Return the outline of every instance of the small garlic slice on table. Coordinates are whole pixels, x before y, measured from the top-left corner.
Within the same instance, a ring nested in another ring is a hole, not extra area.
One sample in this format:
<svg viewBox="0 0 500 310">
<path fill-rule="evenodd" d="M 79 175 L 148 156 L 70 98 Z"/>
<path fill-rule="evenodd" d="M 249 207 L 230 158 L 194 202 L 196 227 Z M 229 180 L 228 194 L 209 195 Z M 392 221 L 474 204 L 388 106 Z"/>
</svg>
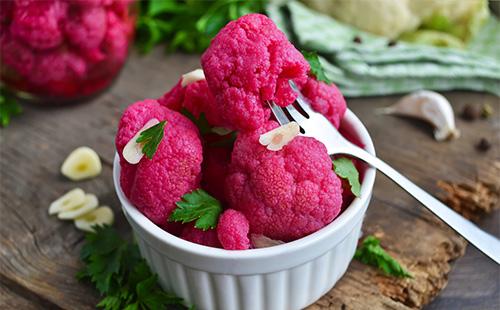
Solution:
<svg viewBox="0 0 500 310">
<path fill-rule="evenodd" d="M 84 146 L 76 149 L 70 153 L 64 162 L 61 168 L 61 173 L 67 177 L 71 180 L 76 181 L 94 177 L 100 174 L 102 170 L 102 165 L 100 159 L 98 155 L 93 149 Z"/>
<path fill-rule="evenodd" d="M 74 223 L 77 228 L 84 231 L 92 232 L 94 231 L 93 227 L 96 226 L 109 225 L 113 224 L 114 220 L 114 214 L 111 208 L 107 206 L 102 206 L 94 210 L 75 219 Z"/>
<path fill-rule="evenodd" d="M 71 209 L 83 204 L 85 200 L 85 194 L 83 190 L 79 188 L 75 188 L 62 196 L 50 204 L 48 213 L 51 215 L 58 213 L 62 211 Z"/>
<path fill-rule="evenodd" d="M 79 217 L 97 208 L 98 206 L 98 201 L 97 197 L 93 194 L 85 194 L 85 198 L 83 203 L 79 205 L 75 206 L 63 210 L 58 213 L 58 218 L 62 220 L 71 220 Z"/>
<path fill-rule="evenodd" d="M 137 142 L 137 138 L 138 139 L 142 132 L 154 126 L 159 123 L 159 120 L 155 118 L 152 118 L 133 136 L 125 146 L 122 152 L 123 157 L 127 162 L 131 164 L 138 164 L 144 155 L 142 151 L 143 144 Z"/>
</svg>

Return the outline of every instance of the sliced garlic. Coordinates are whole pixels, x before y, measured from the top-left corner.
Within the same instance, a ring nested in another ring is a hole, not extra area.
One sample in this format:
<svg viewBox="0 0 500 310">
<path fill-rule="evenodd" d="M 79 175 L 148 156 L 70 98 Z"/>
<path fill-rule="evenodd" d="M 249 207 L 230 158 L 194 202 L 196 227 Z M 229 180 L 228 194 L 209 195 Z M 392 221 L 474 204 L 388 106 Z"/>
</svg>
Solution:
<svg viewBox="0 0 500 310">
<path fill-rule="evenodd" d="M 96 196 L 92 194 L 86 194 L 83 203 L 73 207 L 62 210 L 58 213 L 58 218 L 62 220 L 67 220 L 74 219 L 83 215 L 97 208 L 98 204 L 98 200 Z"/>
<path fill-rule="evenodd" d="M 74 223 L 77 228 L 81 230 L 90 232 L 94 232 L 93 226 L 111 225 L 114 221 L 114 214 L 111 208 L 106 206 L 102 206 L 92 211 L 79 217 L 74 220 Z"/>
<path fill-rule="evenodd" d="M 48 213 L 51 215 L 61 212 L 61 211 L 71 209 L 84 203 L 85 199 L 85 194 L 83 190 L 79 188 L 75 188 L 62 196 L 50 204 Z"/>
<path fill-rule="evenodd" d="M 224 127 L 214 127 L 210 130 L 214 133 L 220 136 L 224 136 L 227 135 L 233 131 Z"/>
<path fill-rule="evenodd" d="M 459 130 L 456 128 L 453 110 L 448 100 L 440 94 L 432 91 L 424 90 L 420 90 L 403 97 L 398 102 L 391 106 L 381 110 L 381 113 L 408 116 L 421 119 L 426 121 L 434 126 L 434 137 L 437 141 L 441 141 L 458 138 L 460 134 Z"/>
<path fill-rule="evenodd" d="M 267 237 L 261 234 L 251 234 L 250 237 L 252 244 L 254 248 L 263 248 L 270 247 L 282 244 L 284 244 L 284 242 L 280 240 L 275 240 Z"/>
<path fill-rule="evenodd" d="M 181 86 L 184 87 L 191 84 L 201 80 L 205 80 L 205 76 L 203 70 L 201 69 L 197 69 L 182 75 L 182 77 Z"/>
<path fill-rule="evenodd" d="M 100 174 L 102 170 L 102 165 L 99 157 L 97 153 L 92 149 L 88 147 L 79 147 L 71 152 L 64 162 L 61 168 L 61 173 L 67 177 L 71 180 L 76 181 L 88 178 L 94 177 Z"/>
<path fill-rule="evenodd" d="M 155 118 L 152 118 L 133 136 L 125 146 L 122 152 L 123 157 L 127 162 L 131 164 L 138 164 L 144 155 L 142 151 L 142 147 L 143 147 L 142 143 L 137 143 L 136 141 L 139 137 L 142 132 L 146 130 L 159 123 L 159 120 Z"/>
<path fill-rule="evenodd" d="M 261 135 L 260 134 L 259 143 L 265 147 L 266 145 L 268 150 L 275 151 L 279 151 L 299 134 L 300 130 L 299 125 L 295 122 L 290 122 Z"/>
</svg>

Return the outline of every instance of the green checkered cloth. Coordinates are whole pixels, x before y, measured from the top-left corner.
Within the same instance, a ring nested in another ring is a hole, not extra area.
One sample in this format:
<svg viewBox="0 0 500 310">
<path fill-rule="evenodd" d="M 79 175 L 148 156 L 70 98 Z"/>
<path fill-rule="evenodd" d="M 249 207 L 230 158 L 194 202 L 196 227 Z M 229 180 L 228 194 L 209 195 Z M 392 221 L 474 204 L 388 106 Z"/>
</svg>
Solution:
<svg viewBox="0 0 500 310">
<path fill-rule="evenodd" d="M 462 50 L 443 48 L 399 42 L 393 46 L 388 45 L 389 39 L 367 33 L 337 21 L 329 16 L 323 15 L 306 7 L 300 2 L 288 2 L 283 8 L 272 4 L 268 8 L 267 13 L 285 33 L 290 38 L 303 49 L 318 51 L 322 56 L 320 60 L 325 68 L 326 74 L 341 90 L 345 96 L 352 97 L 405 93 L 420 89 L 446 90 L 459 89 L 492 92 L 500 97 L 500 23 L 493 16 L 469 45 L 468 50 Z M 361 43 L 354 42 L 354 37 L 360 37 Z M 289 14 L 284 13 L 285 8 Z"/>
</svg>

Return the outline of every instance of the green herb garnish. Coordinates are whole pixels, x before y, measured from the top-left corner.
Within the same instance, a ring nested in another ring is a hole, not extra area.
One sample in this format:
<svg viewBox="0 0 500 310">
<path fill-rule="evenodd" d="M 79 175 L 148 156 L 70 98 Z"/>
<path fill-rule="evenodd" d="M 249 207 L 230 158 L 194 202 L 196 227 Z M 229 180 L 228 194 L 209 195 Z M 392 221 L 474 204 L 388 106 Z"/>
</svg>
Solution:
<svg viewBox="0 0 500 310">
<path fill-rule="evenodd" d="M 225 25 L 230 21 L 252 12 L 262 12 L 266 1 L 262 0 L 207 0 L 203 1 L 177 0 L 150 0 L 140 2 L 140 12 L 137 24 L 137 44 L 141 52 L 147 53 L 156 45 L 168 42 L 170 51 L 180 50 L 193 53 L 205 51 L 211 40 L 219 31 Z"/>
<path fill-rule="evenodd" d="M 184 107 L 181 111 L 182 114 L 188 118 L 197 126 L 199 131 L 201 135 L 204 135 L 210 133 L 212 129 L 206 118 L 204 113 L 200 113 L 198 118 L 197 118 L 190 112 L 186 109 Z"/>
<path fill-rule="evenodd" d="M 164 135 L 164 128 L 167 121 L 162 121 L 157 124 L 141 132 L 140 136 L 137 138 L 136 143 L 143 143 L 142 152 L 150 159 L 152 159 Z"/>
<path fill-rule="evenodd" d="M 197 189 L 183 196 L 181 201 L 176 203 L 177 207 L 171 214 L 168 221 L 172 221 L 185 223 L 195 221 L 195 227 L 203 230 L 212 229 L 216 227 L 220 213 L 222 212 L 222 208 L 220 202 L 215 198 L 209 195 L 208 193 L 201 189 Z"/>
<path fill-rule="evenodd" d="M 412 275 L 407 271 L 393 258 L 380 246 L 380 240 L 374 236 L 370 235 L 365 238 L 362 243 L 358 248 L 355 253 L 354 258 L 362 262 L 362 263 L 376 267 L 381 270 L 387 275 L 390 275 L 403 278 L 408 277 L 412 278 Z"/>
<path fill-rule="evenodd" d="M 0 127 L 4 127 L 8 126 L 10 122 L 12 117 L 19 115 L 22 111 L 21 107 L 17 101 L 12 93 L 8 91 L 3 85 L 0 89 Z"/>
<path fill-rule="evenodd" d="M 90 281 L 100 292 L 103 298 L 96 306 L 107 310 L 136 309 L 164 309 L 170 306 L 174 306 L 178 309 L 186 309 L 181 298 L 163 291 L 158 283 L 156 275 L 151 272 L 145 260 L 140 257 L 137 245 L 126 241 L 119 236 L 116 230 L 108 226 L 94 228 L 96 232 L 87 234 L 85 243 L 81 250 L 81 259 L 85 264 L 84 268 L 77 274 L 77 279 Z"/>
<path fill-rule="evenodd" d="M 331 84 L 332 82 L 326 75 L 326 74 L 321 64 L 318 56 L 316 52 L 301 51 L 304 57 L 308 62 L 310 66 L 310 72 L 315 76 L 318 81 L 322 81 L 328 84 Z"/>
<path fill-rule="evenodd" d="M 356 168 L 351 160 L 347 158 L 341 157 L 339 158 L 333 159 L 334 170 L 337 175 L 342 178 L 347 179 L 351 187 L 351 192 L 357 197 L 361 196 L 360 195 L 361 186 L 359 180 L 359 174 Z"/>
</svg>

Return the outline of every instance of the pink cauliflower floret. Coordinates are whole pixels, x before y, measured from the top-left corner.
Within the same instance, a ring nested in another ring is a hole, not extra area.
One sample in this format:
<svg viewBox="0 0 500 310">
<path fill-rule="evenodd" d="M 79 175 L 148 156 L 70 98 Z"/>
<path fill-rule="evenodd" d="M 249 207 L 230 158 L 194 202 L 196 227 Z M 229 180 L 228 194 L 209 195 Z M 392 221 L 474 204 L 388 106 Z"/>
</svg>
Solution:
<svg viewBox="0 0 500 310">
<path fill-rule="evenodd" d="M 249 232 L 249 223 L 244 214 L 238 211 L 232 209 L 228 209 L 220 216 L 217 227 L 217 235 L 220 242 L 223 248 L 227 250 L 244 250 L 250 248 L 250 241 L 248 236 Z"/>
<path fill-rule="evenodd" d="M 10 67 L 22 75 L 29 75 L 33 70 L 35 63 L 35 56 L 30 48 L 26 47 L 23 43 L 13 38 L 8 34 L 6 34 L 1 37 L 0 42 L 0 56 L 2 63 Z"/>
<path fill-rule="evenodd" d="M 209 124 L 218 127 L 224 127 L 225 123 L 222 119 L 222 115 L 218 109 L 218 105 L 216 104 L 215 99 L 209 89 L 206 80 L 201 80 L 182 87 L 182 77 L 173 88 L 162 96 L 159 100 L 160 103 L 179 112 L 183 107 L 197 118 L 199 118 L 201 113 L 203 113 Z"/>
<path fill-rule="evenodd" d="M 87 71 L 87 65 L 83 59 L 77 55 L 69 51 L 56 50 L 54 51 L 49 51 L 37 54 L 36 61 L 33 72 L 31 72 L 29 77 L 31 82 L 40 85 L 49 83 L 60 82 L 65 82 L 84 77 Z"/>
<path fill-rule="evenodd" d="M 101 7 L 90 7 L 92 8 L 76 10 L 70 14 L 64 29 L 69 42 L 76 47 L 87 50 L 97 49 L 103 40 L 106 32 L 106 10 Z"/>
<path fill-rule="evenodd" d="M 209 229 L 205 231 L 195 228 L 193 224 L 188 224 L 183 230 L 181 234 L 181 238 L 191 242 L 203 245 L 217 248 L 221 248 L 221 245 L 218 239 L 217 235 L 217 231 L 214 229 Z"/>
<path fill-rule="evenodd" d="M 27 44 L 36 49 L 48 49 L 53 48 L 61 44 L 63 40 L 63 35 L 59 24 L 66 15 L 67 3 L 57 0 L 41 0 L 31 2 L 25 5 L 18 5 L 14 10 L 13 20 L 10 28 L 13 35 L 22 40 Z"/>
<path fill-rule="evenodd" d="M 112 11 L 107 11 L 107 20 L 106 31 L 103 42 L 102 47 L 109 58 L 114 60 L 115 63 L 120 64 L 124 61 L 127 55 L 128 51 L 128 38 L 130 30 L 126 24 Z"/>
<path fill-rule="evenodd" d="M 296 137 L 281 150 L 274 152 L 268 150 L 258 142 L 259 135 L 278 126 L 275 122 L 270 122 L 254 132 L 240 134 L 236 140 L 232 155 L 230 170 L 225 182 L 226 197 L 230 207 L 242 212 L 250 222 L 250 232 L 257 234 L 262 234 L 273 239 L 287 241 L 295 240 L 316 231 L 331 222 L 339 213 L 342 203 L 342 191 L 340 179 L 336 176 L 332 168 L 332 163 L 323 144 L 312 138 L 300 136 Z"/>
<path fill-rule="evenodd" d="M 285 106 L 295 101 L 296 95 L 289 85 L 289 79 L 294 80 L 299 86 L 306 82 L 309 66 L 306 60 L 269 18 L 260 14 L 248 14 L 228 24 L 219 32 L 201 58 L 202 66 L 209 86 L 216 99 L 220 111 L 225 112 L 221 115 L 230 127 L 240 130 L 252 130 L 260 127 L 270 118 L 270 112 L 266 102 L 270 100 L 281 106 Z"/>
<path fill-rule="evenodd" d="M 123 192 L 136 207 L 152 221 L 160 226 L 166 224 L 168 216 L 176 207 L 175 203 L 180 200 L 183 195 L 199 187 L 201 176 L 202 148 L 197 128 L 191 121 L 179 113 L 162 106 L 156 100 L 149 99 L 132 104 L 126 109 L 121 118 L 116 138 L 116 148 L 120 155 L 121 177 L 120 181 Z M 137 165 L 130 165 L 122 156 L 123 149 L 132 137 L 152 118 L 167 122 L 164 131 L 164 136 L 151 160 L 144 156 Z"/>
<path fill-rule="evenodd" d="M 343 117 L 347 108 L 345 100 L 342 94 L 337 87 L 333 83 L 329 85 L 321 81 L 318 81 L 314 78 L 310 77 L 301 89 L 302 93 L 309 101 L 314 110 L 322 114 L 337 128 L 339 128 L 341 120 Z"/>
</svg>

